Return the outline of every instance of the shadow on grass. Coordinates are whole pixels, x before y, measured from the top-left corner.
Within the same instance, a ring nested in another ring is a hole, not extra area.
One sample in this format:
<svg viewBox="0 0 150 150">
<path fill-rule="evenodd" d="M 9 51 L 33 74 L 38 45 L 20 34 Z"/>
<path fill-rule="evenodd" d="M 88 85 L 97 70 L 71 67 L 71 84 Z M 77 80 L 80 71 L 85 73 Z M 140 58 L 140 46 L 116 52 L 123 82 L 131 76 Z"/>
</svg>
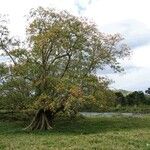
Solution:
<svg viewBox="0 0 150 150">
<path fill-rule="evenodd" d="M 110 118 L 104 117 L 100 117 L 88 118 L 78 117 L 80 118 L 72 119 L 60 119 L 55 120 L 54 127 L 51 131 L 41 131 L 27 132 L 22 130 L 27 124 L 28 123 L 20 122 L 0 122 L 0 134 L 36 134 L 40 135 L 45 134 L 56 134 L 65 135 L 84 134 L 92 134 L 108 132 L 119 131 L 124 130 L 129 131 L 135 129 L 140 129 L 149 128 L 150 130 L 150 117 L 146 118 L 142 118 L 124 117 L 108 117 Z"/>
</svg>

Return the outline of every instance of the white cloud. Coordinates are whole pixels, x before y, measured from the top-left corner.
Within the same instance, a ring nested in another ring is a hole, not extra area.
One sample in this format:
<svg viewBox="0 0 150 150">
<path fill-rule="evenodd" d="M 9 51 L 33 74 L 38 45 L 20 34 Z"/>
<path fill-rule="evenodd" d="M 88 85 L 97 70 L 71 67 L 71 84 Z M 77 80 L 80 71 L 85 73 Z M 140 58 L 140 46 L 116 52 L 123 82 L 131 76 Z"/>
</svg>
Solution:
<svg viewBox="0 0 150 150">
<path fill-rule="evenodd" d="M 150 11 L 149 7 L 150 1 L 148 0 L 110 0 L 95 0 L 87 9 L 84 14 L 84 15 L 88 16 L 92 18 L 101 26 L 104 24 L 107 24 L 117 22 L 120 20 L 132 19 L 136 20 L 135 19 L 141 22 L 144 22 L 149 28 L 150 24 L 150 20 L 148 19 L 149 17 Z"/>
<path fill-rule="evenodd" d="M 133 64 L 134 65 L 139 67 L 146 68 L 150 70 L 150 45 L 146 45 L 148 46 L 143 46 L 138 48 L 135 50 L 134 50 L 132 59 L 131 60 Z"/>
<path fill-rule="evenodd" d="M 73 14 L 76 15 L 78 14 L 76 10 L 75 1 L 76 0 L 61 0 L 63 1 L 57 0 L 21 0 L 12 0 L 14 1 L 7 0 L 3 0 L 5 1 L 0 0 L 1 5 L 0 6 L 0 13 L 3 14 L 7 14 L 10 16 L 8 17 L 10 20 L 9 24 L 9 28 L 10 30 L 12 35 L 18 36 L 22 38 L 23 37 L 25 36 L 25 29 L 26 19 L 25 15 L 28 15 L 30 9 L 32 8 L 36 8 L 40 6 L 44 7 L 55 8 L 61 10 L 61 9 L 64 10 L 64 9 L 67 10 Z"/>
<path fill-rule="evenodd" d="M 130 59 L 125 59 L 122 63 L 123 66 L 128 66 L 132 65 L 134 66 L 131 70 L 127 70 L 127 72 L 126 73 L 116 74 L 107 74 L 108 77 L 115 81 L 116 82 L 111 85 L 114 88 L 120 89 L 133 90 L 143 90 L 148 88 L 150 84 L 150 57 L 149 59 L 150 53 L 150 45 L 147 46 L 143 46 L 136 49 L 134 49 L 133 53 Z"/>
<path fill-rule="evenodd" d="M 115 81 L 116 82 L 112 84 L 111 87 L 118 89 L 135 90 L 145 90 L 149 87 L 150 83 L 149 74 L 150 76 L 150 70 L 148 70 L 144 68 L 143 68 L 139 70 L 132 70 L 132 72 L 129 72 L 123 75 L 124 74 L 111 74 L 107 76 Z"/>
</svg>

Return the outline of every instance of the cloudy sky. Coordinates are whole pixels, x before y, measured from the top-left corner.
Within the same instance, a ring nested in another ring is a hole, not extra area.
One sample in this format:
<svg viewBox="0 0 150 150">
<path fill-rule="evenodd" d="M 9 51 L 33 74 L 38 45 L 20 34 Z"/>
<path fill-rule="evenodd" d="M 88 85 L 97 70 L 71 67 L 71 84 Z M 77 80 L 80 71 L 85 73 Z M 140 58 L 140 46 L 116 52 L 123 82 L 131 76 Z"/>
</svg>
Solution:
<svg viewBox="0 0 150 150">
<path fill-rule="evenodd" d="M 6 0 L 0 0 L 0 14 L 9 14 L 9 29 L 11 30 L 11 34 L 24 39 L 25 31 L 26 16 L 31 8 L 35 8 L 39 6 L 47 7 L 59 9 L 65 9 L 75 15 L 87 17 L 93 21 L 97 24 L 100 31 L 108 33 L 121 33 L 132 50 L 132 54 L 131 57 L 121 62 L 125 69 L 125 72 L 120 74 L 120 73 L 115 74 L 109 70 L 103 71 L 104 72 L 99 71 L 98 73 L 99 75 L 103 74 L 103 75 L 108 77 L 115 81 L 110 87 L 118 89 L 135 90 L 143 90 L 147 89 L 150 85 L 150 25 L 150 21 L 149 17 L 150 11 L 149 7 L 150 5 L 150 0 L 12 0 L 14 1 Z"/>
</svg>

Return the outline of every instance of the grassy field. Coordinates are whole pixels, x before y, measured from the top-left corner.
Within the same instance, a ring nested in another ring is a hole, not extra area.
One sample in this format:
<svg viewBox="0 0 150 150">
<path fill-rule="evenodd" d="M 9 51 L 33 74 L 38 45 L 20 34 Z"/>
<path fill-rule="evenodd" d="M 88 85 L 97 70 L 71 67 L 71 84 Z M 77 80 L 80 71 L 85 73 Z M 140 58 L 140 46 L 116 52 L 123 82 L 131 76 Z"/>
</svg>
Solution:
<svg viewBox="0 0 150 150">
<path fill-rule="evenodd" d="M 67 119 L 61 120 L 57 120 L 55 124 L 54 129 L 50 131 L 40 132 L 26 132 L 21 129 L 25 127 L 25 123 L 20 121 L 12 122 L 0 122 L 0 149 L 3 150 L 52 150 L 93 150 L 150 150 L 150 116 L 146 116 L 138 118 L 128 117 L 103 117 L 85 118 L 81 117 L 77 119 L 71 120 Z"/>
</svg>

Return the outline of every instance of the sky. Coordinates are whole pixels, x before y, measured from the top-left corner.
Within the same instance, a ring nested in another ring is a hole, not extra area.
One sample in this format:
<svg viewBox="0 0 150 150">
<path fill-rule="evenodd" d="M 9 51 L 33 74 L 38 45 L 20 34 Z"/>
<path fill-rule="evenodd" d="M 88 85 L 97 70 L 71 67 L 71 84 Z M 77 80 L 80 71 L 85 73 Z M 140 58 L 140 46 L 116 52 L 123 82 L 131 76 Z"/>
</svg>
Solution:
<svg viewBox="0 0 150 150">
<path fill-rule="evenodd" d="M 110 34 L 119 33 L 125 38 L 125 41 L 131 49 L 132 53 L 130 57 L 120 61 L 126 72 L 120 73 L 113 73 L 111 70 L 107 69 L 103 71 L 98 71 L 98 75 L 102 75 L 107 77 L 115 81 L 111 84 L 111 88 L 116 89 L 122 89 L 134 91 L 135 90 L 146 90 L 150 85 L 150 25 L 150 21 L 149 17 L 150 11 L 149 7 L 150 5 L 150 0 L 12 0 L 14 1 L 6 0 L 0 0 L 0 14 L 7 14 L 9 19 L 9 28 L 11 32 L 11 35 L 22 38 L 26 37 L 25 36 L 25 28 L 27 16 L 28 13 L 31 8 L 35 8 L 40 6 L 49 8 L 53 8 L 61 10 L 66 10 L 74 15 L 87 17 L 89 19 L 93 21 L 97 24 L 98 28 L 101 32 L 110 33 Z"/>
</svg>

